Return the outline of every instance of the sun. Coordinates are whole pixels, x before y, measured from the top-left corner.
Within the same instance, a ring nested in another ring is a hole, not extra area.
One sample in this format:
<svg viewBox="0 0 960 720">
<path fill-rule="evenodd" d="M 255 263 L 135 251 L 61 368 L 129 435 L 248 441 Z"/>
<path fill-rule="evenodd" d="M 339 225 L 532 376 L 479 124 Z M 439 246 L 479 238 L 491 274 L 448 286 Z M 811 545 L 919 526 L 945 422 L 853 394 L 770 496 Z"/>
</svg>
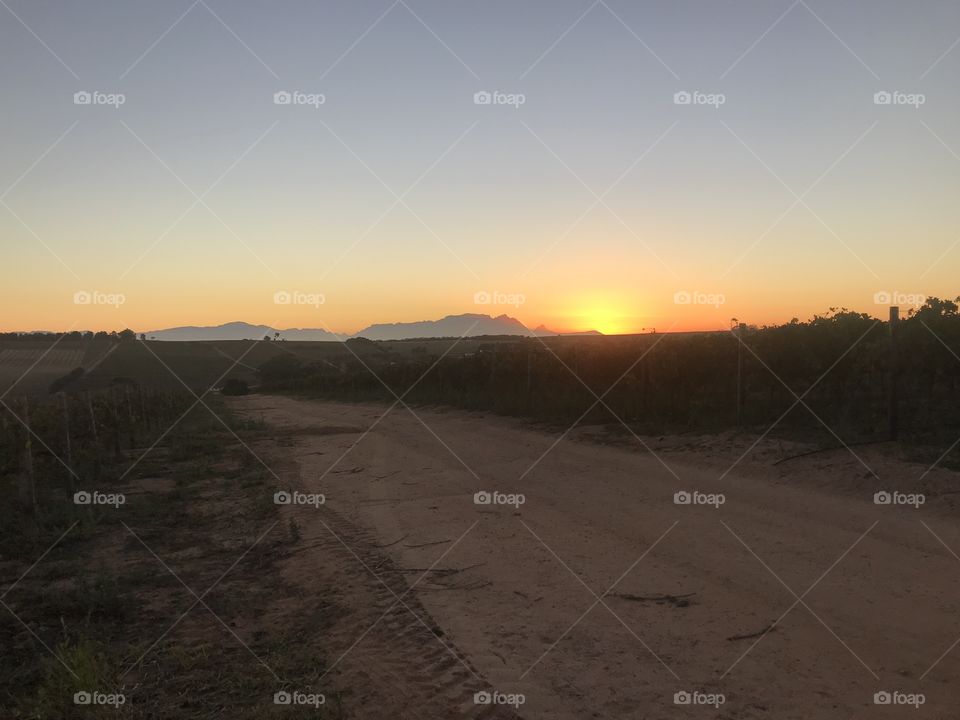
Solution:
<svg viewBox="0 0 960 720">
<path fill-rule="evenodd" d="M 604 299 L 595 299 L 584 304 L 577 320 L 582 326 L 579 330 L 596 330 L 606 335 L 619 334 L 627 332 L 627 323 L 621 306 L 612 300 Z"/>
<path fill-rule="evenodd" d="M 619 334 L 623 332 L 623 325 L 619 318 L 604 314 L 597 314 L 590 319 L 584 329 L 589 329 L 596 330 L 606 335 Z"/>
</svg>

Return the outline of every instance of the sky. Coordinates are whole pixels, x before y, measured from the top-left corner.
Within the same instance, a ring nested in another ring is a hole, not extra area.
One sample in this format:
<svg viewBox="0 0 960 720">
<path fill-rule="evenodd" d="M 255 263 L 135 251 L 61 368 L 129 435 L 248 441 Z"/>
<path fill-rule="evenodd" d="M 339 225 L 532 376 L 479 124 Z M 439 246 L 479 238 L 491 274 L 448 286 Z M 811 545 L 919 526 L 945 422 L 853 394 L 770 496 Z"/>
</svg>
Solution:
<svg viewBox="0 0 960 720">
<path fill-rule="evenodd" d="M 728 328 L 732 318 L 758 325 L 804 319 L 840 306 L 884 317 L 891 301 L 907 308 L 927 295 L 957 297 L 960 256 L 960 4 L 953 2 L 848 1 L 406 0 L 297 1 L 155 0 L 3 0 L 0 4 L 0 292 L 1 330 L 154 329 L 235 321 L 354 332 L 372 323 L 424 320 L 465 312 L 502 313 L 559 331 L 626 332 Z"/>
</svg>

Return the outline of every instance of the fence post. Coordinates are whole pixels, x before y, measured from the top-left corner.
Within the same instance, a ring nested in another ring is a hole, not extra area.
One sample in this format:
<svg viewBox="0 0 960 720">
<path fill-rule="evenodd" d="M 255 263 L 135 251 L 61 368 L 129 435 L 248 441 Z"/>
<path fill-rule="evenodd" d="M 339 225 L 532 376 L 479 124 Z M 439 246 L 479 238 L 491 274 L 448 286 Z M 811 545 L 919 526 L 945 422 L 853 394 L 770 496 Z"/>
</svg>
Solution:
<svg viewBox="0 0 960 720">
<path fill-rule="evenodd" d="M 529 402 L 529 397 L 531 392 L 532 386 L 533 358 L 533 349 L 528 346 L 527 353 L 526 384 L 526 395 Z"/>
<path fill-rule="evenodd" d="M 66 462 L 70 470 L 68 473 L 68 480 L 71 498 L 73 496 L 75 489 L 72 454 L 69 403 L 66 393 L 60 393 L 63 407 L 64 430 L 65 440 Z"/>
<path fill-rule="evenodd" d="M 136 446 L 136 420 L 129 385 L 124 384 L 124 390 L 127 403 L 127 407 L 129 426 L 129 439 L 131 450 Z"/>
<path fill-rule="evenodd" d="M 746 323 L 739 323 L 734 331 L 737 338 L 737 379 L 736 402 L 736 422 L 738 427 L 743 426 L 743 414 L 745 403 L 745 384 L 743 380 L 743 332 L 746 328 Z"/>
<path fill-rule="evenodd" d="M 898 390 L 899 380 L 899 359 L 897 343 L 899 320 L 899 306 L 891 306 L 889 310 L 889 387 L 888 408 L 889 438 L 897 441 L 899 432 L 899 394 Z"/>
<path fill-rule="evenodd" d="M 24 428 L 18 432 L 19 439 L 18 446 L 18 498 L 21 505 L 35 515 L 37 511 L 35 479 L 33 467 L 32 442 L 29 427 L 29 400 L 25 397 L 21 402 L 21 415 Z"/>
<path fill-rule="evenodd" d="M 123 457 L 121 449 L 120 432 L 120 420 L 118 407 L 117 394 L 116 390 L 111 388 L 109 396 L 111 414 L 113 422 L 112 432 L 113 452 L 115 459 L 119 460 Z"/>
<path fill-rule="evenodd" d="M 648 403 L 648 379 L 649 375 L 648 368 L 648 359 L 642 356 L 639 361 L 639 409 L 639 413 L 643 420 L 647 421 Z"/>
</svg>

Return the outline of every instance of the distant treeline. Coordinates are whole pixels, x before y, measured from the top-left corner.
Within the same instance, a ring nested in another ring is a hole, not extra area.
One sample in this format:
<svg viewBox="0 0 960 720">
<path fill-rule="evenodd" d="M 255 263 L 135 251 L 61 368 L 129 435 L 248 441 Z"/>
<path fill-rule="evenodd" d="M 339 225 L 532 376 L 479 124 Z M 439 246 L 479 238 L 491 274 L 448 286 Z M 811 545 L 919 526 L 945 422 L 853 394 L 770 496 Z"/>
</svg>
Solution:
<svg viewBox="0 0 960 720">
<path fill-rule="evenodd" d="M 127 341 L 136 339 L 137 335 L 132 329 L 126 329 L 119 331 L 81 331 L 59 332 L 0 332 L 0 340 L 26 341 L 39 340 L 66 340 L 70 341 L 99 340 Z"/>
<path fill-rule="evenodd" d="M 477 352 L 445 355 L 355 348 L 337 363 L 307 363 L 287 355 L 264 362 L 259 373 L 263 388 L 348 400 L 404 398 L 407 403 L 444 404 L 562 423 L 617 423 L 619 419 L 644 432 L 715 430 L 739 425 L 764 431 L 776 421 L 776 433 L 799 433 L 838 443 L 835 432 L 846 442 L 880 438 L 891 432 L 891 414 L 898 414 L 901 437 L 920 440 L 954 440 L 960 432 L 960 319 L 957 302 L 931 298 L 895 325 L 842 308 L 808 320 L 761 328 L 738 326 L 730 332 L 588 338 L 527 338 L 483 345 Z"/>
</svg>

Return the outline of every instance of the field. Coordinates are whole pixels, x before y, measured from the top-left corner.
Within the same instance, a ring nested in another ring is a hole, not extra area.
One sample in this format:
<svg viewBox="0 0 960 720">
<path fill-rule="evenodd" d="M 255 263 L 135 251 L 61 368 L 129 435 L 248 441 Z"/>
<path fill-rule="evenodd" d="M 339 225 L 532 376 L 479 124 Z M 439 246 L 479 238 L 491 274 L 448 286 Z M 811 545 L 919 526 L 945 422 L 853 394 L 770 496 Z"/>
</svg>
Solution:
<svg viewBox="0 0 960 720">
<path fill-rule="evenodd" d="M 0 394 L 10 392 L 14 394 L 44 393 L 52 382 L 66 375 L 77 367 L 94 368 L 116 347 L 114 343 L 98 340 L 76 341 L 67 340 L 54 344 L 55 340 L 36 340 L 30 341 L 18 340 L 14 341 L 0 341 Z"/>
<path fill-rule="evenodd" d="M 121 342 L 106 340 L 78 341 L 50 339 L 0 341 L 0 393 L 9 390 L 10 395 L 46 395 L 52 383 L 80 367 L 84 372 L 64 386 L 72 391 L 95 390 L 123 383 L 134 383 L 146 386 L 182 389 L 186 387 L 196 391 L 207 390 L 227 377 L 234 377 L 256 384 L 258 368 L 272 358 L 293 358 L 306 365 L 318 364 L 336 368 L 359 357 L 379 365 L 383 358 L 436 357 L 454 348 L 455 356 L 476 352 L 481 346 L 516 341 L 510 338 L 447 339 L 369 343 L 353 341 L 349 350 L 341 343 L 321 342 L 212 341 L 190 342 L 135 341 Z"/>
</svg>

